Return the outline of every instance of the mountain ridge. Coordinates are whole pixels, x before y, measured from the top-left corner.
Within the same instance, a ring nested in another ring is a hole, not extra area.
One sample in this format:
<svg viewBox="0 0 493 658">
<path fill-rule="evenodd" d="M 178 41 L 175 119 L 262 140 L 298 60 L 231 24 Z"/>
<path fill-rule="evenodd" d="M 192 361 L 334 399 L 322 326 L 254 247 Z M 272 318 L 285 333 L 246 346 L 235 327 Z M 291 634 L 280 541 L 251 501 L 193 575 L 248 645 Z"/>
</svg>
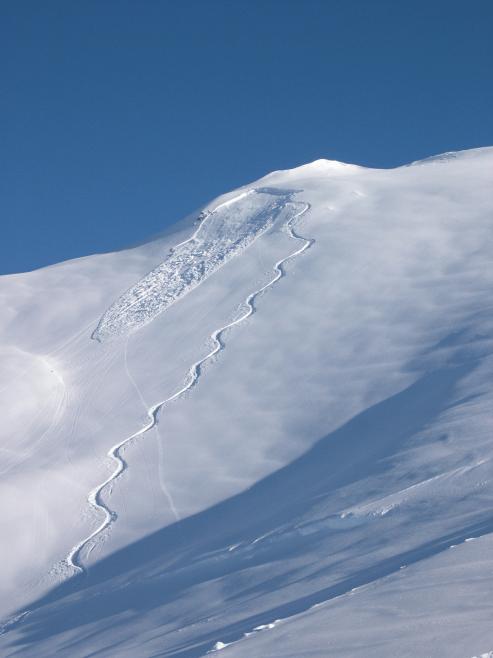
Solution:
<svg viewBox="0 0 493 658">
<path fill-rule="evenodd" d="M 233 656 L 305 655 L 389 658 L 395 656 L 469 658 L 491 650 L 489 587 L 492 471 L 491 424 L 493 321 L 490 310 L 492 226 L 491 171 L 493 148 L 466 155 L 436 160 L 437 166 L 372 169 L 321 161 L 269 175 L 209 202 L 205 227 L 189 221 L 156 241 L 132 249 L 70 261 L 17 278 L 0 277 L 0 289 L 5 311 L 0 324 L 1 357 L 8 367 L 0 378 L 3 427 L 0 493 L 2 533 L 10 539 L 1 549 L 4 631 L 0 650 L 5 656 L 106 655 L 151 656 L 201 656 L 212 650 Z M 98 343 L 90 338 L 109 308 L 157 269 L 161 275 L 152 297 L 176 289 L 176 273 L 197 283 L 147 320 Z M 435 583 L 436 602 L 427 595 L 426 580 Z M 255 238 L 230 246 L 241 233 Z M 115 445 L 121 460 L 115 472 Z M 424 605 L 429 622 L 419 617 Z M 210 270 L 211 258 L 222 264 Z M 468 573 L 473 582 L 460 585 Z"/>
</svg>

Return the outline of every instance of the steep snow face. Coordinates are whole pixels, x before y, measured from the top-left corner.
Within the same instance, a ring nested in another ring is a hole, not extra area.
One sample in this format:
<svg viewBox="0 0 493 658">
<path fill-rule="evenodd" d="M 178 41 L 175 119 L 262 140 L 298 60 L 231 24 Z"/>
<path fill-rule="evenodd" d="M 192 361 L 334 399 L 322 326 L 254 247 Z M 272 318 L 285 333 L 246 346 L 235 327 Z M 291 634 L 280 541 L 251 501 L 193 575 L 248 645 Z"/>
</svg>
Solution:
<svg viewBox="0 0 493 658">
<path fill-rule="evenodd" d="M 126 333 L 147 323 L 201 283 L 232 258 L 242 252 L 257 238 L 285 214 L 293 209 L 287 205 L 294 192 L 265 188 L 248 190 L 222 203 L 199 218 L 200 226 L 191 238 L 176 246 L 162 263 L 118 299 L 102 317 L 93 337 L 101 341 L 108 337 Z"/>
<path fill-rule="evenodd" d="M 267 177 L 218 199 L 159 240 L 132 250 L 73 261 L 32 273 L 1 278 L 0 381 L 2 417 L 0 502 L 2 579 L 0 600 L 5 621 L 0 643 L 1 655 L 49 656 L 56 655 L 201 656 L 210 651 L 239 656 L 334 655 L 386 657 L 444 655 L 470 658 L 492 650 L 488 544 L 492 528 L 493 447 L 491 441 L 493 317 L 491 310 L 493 234 L 492 149 L 480 149 L 392 170 L 374 170 L 323 160 Z M 440 594 L 427 595 L 429 581 Z"/>
</svg>

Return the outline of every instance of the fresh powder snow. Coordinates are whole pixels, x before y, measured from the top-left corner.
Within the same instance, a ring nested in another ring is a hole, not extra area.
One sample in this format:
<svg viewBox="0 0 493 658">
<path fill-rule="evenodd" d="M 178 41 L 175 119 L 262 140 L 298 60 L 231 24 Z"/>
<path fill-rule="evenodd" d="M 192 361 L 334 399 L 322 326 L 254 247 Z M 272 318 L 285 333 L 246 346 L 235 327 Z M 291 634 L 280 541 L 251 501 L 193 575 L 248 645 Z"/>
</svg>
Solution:
<svg viewBox="0 0 493 658">
<path fill-rule="evenodd" d="M 133 249 L 78 259 L 28 273 L 0 277 L 0 405 L 2 410 L 0 477 L 0 656 L 177 656 L 364 658 L 468 658 L 493 656 L 493 444 L 492 439 L 493 291 L 493 148 L 445 154 L 395 169 L 377 170 L 325 160 L 272 174 L 218 198 L 153 241 Z"/>
</svg>

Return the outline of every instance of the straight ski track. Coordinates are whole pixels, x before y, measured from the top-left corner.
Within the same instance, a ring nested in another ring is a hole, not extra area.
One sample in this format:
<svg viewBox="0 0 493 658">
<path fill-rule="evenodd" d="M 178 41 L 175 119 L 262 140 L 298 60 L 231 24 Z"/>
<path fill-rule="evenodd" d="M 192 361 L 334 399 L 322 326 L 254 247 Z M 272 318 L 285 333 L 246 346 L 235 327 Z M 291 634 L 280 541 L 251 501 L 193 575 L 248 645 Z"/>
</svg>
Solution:
<svg viewBox="0 0 493 658">
<path fill-rule="evenodd" d="M 87 573 L 81 558 L 83 549 L 98 536 L 109 528 L 117 520 L 117 515 L 103 500 L 102 496 L 103 492 L 108 486 L 113 484 L 117 479 L 129 466 L 122 456 L 122 452 L 126 445 L 146 433 L 157 425 L 160 411 L 167 405 L 182 396 L 197 384 L 202 374 L 202 366 L 225 348 L 223 337 L 226 331 L 246 320 L 256 312 L 255 303 L 256 299 L 273 286 L 282 278 L 286 276 L 284 265 L 289 261 L 300 255 L 312 246 L 315 240 L 298 235 L 293 227 L 297 219 L 307 212 L 311 207 L 308 202 L 301 203 L 289 201 L 288 204 L 295 206 L 304 206 L 285 223 L 284 229 L 292 239 L 302 243 L 300 247 L 286 257 L 277 261 L 273 268 L 274 276 L 270 281 L 246 297 L 244 304 L 246 310 L 240 317 L 217 329 L 210 336 L 214 348 L 191 366 L 184 385 L 171 396 L 151 406 L 147 410 L 148 421 L 142 428 L 116 444 L 108 451 L 107 456 L 113 460 L 115 467 L 113 471 L 105 480 L 89 492 L 87 499 L 89 505 L 97 512 L 103 514 L 103 519 L 96 529 L 74 546 L 70 551 L 64 562 L 77 573 L 82 574 Z M 178 514 L 168 491 L 168 501 L 175 518 L 179 520 Z"/>
</svg>

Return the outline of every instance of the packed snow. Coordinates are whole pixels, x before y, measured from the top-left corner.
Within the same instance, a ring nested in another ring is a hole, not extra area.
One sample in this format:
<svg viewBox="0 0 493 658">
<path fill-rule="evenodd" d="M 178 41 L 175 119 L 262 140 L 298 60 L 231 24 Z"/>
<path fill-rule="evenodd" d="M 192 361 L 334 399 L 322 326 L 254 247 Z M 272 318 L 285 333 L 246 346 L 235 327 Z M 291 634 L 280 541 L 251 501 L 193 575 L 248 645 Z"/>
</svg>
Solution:
<svg viewBox="0 0 493 658">
<path fill-rule="evenodd" d="M 376 170 L 324 160 L 273 174 L 215 200 L 157 240 L 131 250 L 79 259 L 25 274 L 0 277 L 1 438 L 0 651 L 1 656 L 175 656 L 373 658 L 466 658 L 489 656 L 493 645 L 492 556 L 493 506 L 492 380 L 493 314 L 490 298 L 493 285 L 493 148 L 442 155 L 398 169 Z"/>
</svg>

